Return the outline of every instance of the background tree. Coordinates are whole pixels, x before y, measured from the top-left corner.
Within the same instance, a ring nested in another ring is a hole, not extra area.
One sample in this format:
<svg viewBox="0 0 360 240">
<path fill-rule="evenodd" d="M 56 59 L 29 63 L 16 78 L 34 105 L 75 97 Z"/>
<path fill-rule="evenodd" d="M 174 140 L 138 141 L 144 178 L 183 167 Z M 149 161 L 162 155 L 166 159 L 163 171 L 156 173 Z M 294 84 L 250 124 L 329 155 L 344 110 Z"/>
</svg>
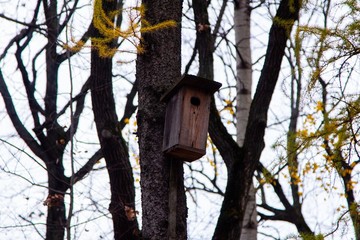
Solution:
<svg viewBox="0 0 360 240">
<path fill-rule="evenodd" d="M 220 153 L 225 161 L 230 161 L 228 164 L 228 181 L 223 203 L 218 222 L 213 239 L 236 239 L 240 237 L 241 231 L 238 226 L 242 226 L 242 223 L 247 202 L 247 195 L 251 185 L 253 172 L 259 162 L 260 156 L 264 146 L 264 136 L 267 123 L 267 115 L 271 98 L 277 81 L 286 44 L 294 22 L 297 20 L 301 5 L 301 3 L 297 1 L 290 3 L 286 1 L 281 1 L 276 14 L 275 19 L 269 33 L 269 41 L 262 71 L 250 110 L 245 136 L 244 144 L 242 148 L 237 146 L 229 136 L 226 142 L 220 142 L 216 137 L 220 134 L 216 133 L 222 129 L 213 125 L 221 122 L 217 120 L 210 124 L 210 135 L 215 143 L 218 147 Z M 216 112 L 212 109 L 212 119 L 215 119 Z M 229 146 L 233 146 L 230 152 L 232 155 L 229 154 Z M 281 25 L 279 22 L 286 23 Z"/>
<path fill-rule="evenodd" d="M 71 142 L 78 126 L 79 116 L 83 110 L 85 94 L 88 88 L 87 84 L 82 88 L 76 98 L 71 97 L 59 111 L 58 102 L 58 79 L 60 66 L 65 63 L 70 55 L 68 51 L 59 52 L 57 48 L 59 39 L 77 8 L 78 0 L 71 5 L 58 6 L 57 1 L 37 1 L 33 11 L 32 20 L 23 22 L 3 16 L 3 17 L 22 26 L 22 30 L 10 40 L 1 55 L 2 62 L 9 57 L 8 51 L 15 48 L 15 60 L 20 73 L 16 78 L 22 81 L 24 93 L 28 100 L 28 110 L 31 114 L 32 126 L 18 113 L 13 100 L 14 93 L 10 93 L 5 78 L 9 76 L 0 72 L 0 89 L 7 113 L 17 133 L 36 157 L 42 160 L 48 179 L 48 196 L 44 202 L 48 208 L 46 224 L 46 239 L 63 239 L 66 223 L 64 198 L 66 193 L 72 185 L 83 178 L 90 170 L 101 154 L 96 152 L 79 171 L 71 173 L 70 177 L 66 176 L 64 170 L 64 156 L 67 145 Z M 40 104 L 37 93 L 40 79 L 36 66 L 39 57 L 45 57 L 46 71 L 42 74 L 45 80 L 44 102 Z M 38 52 L 26 63 L 23 55 L 33 46 L 33 39 L 37 37 L 41 38 L 43 34 L 47 37 L 42 39 L 45 45 L 36 48 Z M 69 128 L 60 124 L 59 119 L 76 101 L 77 105 L 71 113 Z M 62 7 L 67 16 L 60 19 L 58 11 L 58 7 Z M 83 36 L 84 42 L 90 36 L 88 31 Z M 44 19 L 40 17 L 42 14 L 43 9 Z"/>
<path fill-rule="evenodd" d="M 89 23 L 88 28 L 75 46 L 71 47 L 73 39 L 69 37 L 73 32 L 69 27 L 76 17 L 81 8 L 76 0 L 72 5 L 65 4 L 59 6 L 57 1 L 44 2 L 38 1 L 34 8 L 34 14 L 30 22 L 24 22 L 2 15 L 3 18 L 13 23 L 22 25 L 24 29 L 9 41 L 1 56 L 3 64 L 6 59 L 11 59 L 10 52 L 15 45 L 15 59 L 17 63 L 23 85 L 28 102 L 28 108 L 33 120 L 33 126 L 29 125 L 24 117 L 17 113 L 15 105 L 18 101 L 9 90 L 5 79 L 11 75 L 4 76 L 0 71 L 1 93 L 9 116 L 18 134 L 32 152 L 43 161 L 45 170 L 48 175 L 48 188 L 49 194 L 44 203 L 48 208 L 46 227 L 46 239 L 63 239 L 66 228 L 68 240 L 72 237 L 70 230 L 72 226 L 71 219 L 74 215 L 74 201 L 74 185 L 88 174 L 96 163 L 102 158 L 104 148 L 106 154 L 105 158 L 110 178 L 112 194 L 112 200 L 109 211 L 114 214 L 113 219 L 116 239 L 127 237 L 136 233 L 137 224 L 134 203 L 134 183 L 126 145 L 119 132 L 125 126 L 124 121 L 118 124 L 112 93 L 112 58 L 99 58 L 95 46 L 92 51 L 93 55 L 90 79 L 81 83 L 77 78 L 82 85 L 78 95 L 73 96 L 74 89 L 79 87 L 73 83 L 73 65 L 76 61 L 70 63 L 70 58 L 76 55 L 86 43 L 90 36 L 100 38 L 98 27 Z M 93 95 L 95 121 L 99 129 L 102 150 L 85 150 L 85 155 L 88 151 L 93 154 L 87 162 L 81 164 L 75 163 L 73 138 L 79 127 L 80 116 L 85 107 L 85 95 L 91 87 Z M 131 116 L 134 110 L 132 103 L 136 90 L 129 93 L 129 103 L 124 114 L 123 120 Z M 58 78 L 61 67 L 69 65 L 67 84 L 63 79 L 59 86 Z M 69 98 L 61 102 L 62 108 L 58 107 L 59 92 L 67 91 L 66 86 L 70 86 Z M 94 14 L 102 15 L 104 9 L 108 10 L 108 5 L 102 6 L 102 1 L 96 1 Z M 43 104 L 40 101 L 42 85 L 41 80 L 45 75 L 46 82 Z M 31 60 L 27 60 L 23 55 L 32 53 L 32 49 L 38 49 Z M 65 196 L 69 196 L 69 213 L 65 212 Z M 47 71 L 43 72 L 40 63 L 44 58 Z M 115 2 L 111 6 L 114 11 L 119 9 L 119 3 Z M 38 40 L 48 43 L 41 47 L 35 45 Z M 116 45 L 116 39 L 111 38 L 109 43 L 111 47 Z M 104 100 L 109 106 L 104 116 Z M 117 24 L 121 24 L 121 11 L 117 18 Z M 22 217 L 23 220 L 35 225 L 32 221 Z M 69 178 L 65 173 L 65 166 L 70 174 Z M 44 13 L 45 19 L 40 18 L 42 9 Z M 29 182 L 37 185 L 36 180 L 31 179 Z M 116 137 L 109 137 L 109 133 L 114 135 L 117 131 Z M 12 145 L 9 141 L 3 140 L 7 145 Z M 34 157 L 35 162 L 42 166 Z M 41 237 L 42 231 L 37 231 Z"/>
<path fill-rule="evenodd" d="M 128 148 L 121 132 L 122 129 L 116 113 L 115 102 L 113 95 L 113 76 L 112 72 L 113 68 L 113 60 L 112 56 L 103 56 L 100 48 L 104 48 L 110 51 L 117 48 L 118 38 L 113 37 L 113 26 L 106 28 L 108 23 L 113 24 L 118 28 L 120 28 L 122 16 L 122 1 L 103 1 L 99 0 L 95 1 L 93 25 L 95 26 L 92 42 L 91 57 L 91 66 L 90 85 L 94 118 L 100 143 L 102 153 L 104 157 L 110 180 L 111 192 L 111 201 L 109 206 L 109 210 L 112 216 L 114 233 L 114 239 L 135 239 L 139 238 L 135 207 L 135 191 L 133 173 L 129 158 Z M 126 109 L 123 119 L 130 116 L 135 111 L 134 107 Z M 128 94 L 128 100 L 131 104 L 135 94 Z M 118 10 L 117 18 L 110 16 Z M 134 85 L 132 92 L 136 92 L 136 85 Z"/>
<path fill-rule="evenodd" d="M 354 228 L 355 239 L 358 235 L 358 214 L 358 206 L 352 201 L 356 198 L 353 192 L 358 177 L 354 167 L 358 164 L 357 160 L 356 147 L 350 142 L 355 141 L 354 131 L 355 116 L 351 109 L 356 98 L 352 97 L 352 78 L 358 74 L 353 68 L 353 64 L 357 61 L 357 45 L 351 36 L 346 34 L 350 29 L 344 26 L 343 17 L 338 16 L 339 20 L 334 22 L 335 11 L 341 9 L 344 14 L 351 16 L 358 8 L 349 2 L 344 4 L 336 5 L 329 1 L 321 4 L 323 25 L 319 26 L 319 18 L 314 26 L 311 15 L 307 23 L 299 23 L 287 56 L 291 72 L 289 93 L 291 106 L 291 113 L 287 136 L 286 145 L 281 139 L 275 144 L 276 148 L 281 153 L 283 146 L 287 152 L 279 156 L 285 156 L 286 161 L 277 162 L 278 166 L 269 171 L 262 166 L 263 177 L 262 182 L 271 185 L 284 207 L 278 208 L 266 201 L 267 192 L 261 185 L 262 201 L 261 206 L 272 214 L 260 213 L 261 219 L 279 220 L 292 222 L 301 234 L 313 236 L 321 232 L 323 236 L 329 236 L 337 232 L 345 222 Z M 325 232 L 315 228 L 314 223 L 306 220 L 305 209 L 316 202 L 315 196 L 320 194 L 325 196 L 321 205 L 326 205 L 336 213 L 323 218 L 333 226 Z M 291 195 L 286 194 L 286 189 L 290 189 Z M 333 200 L 335 193 L 337 200 Z M 317 39 L 310 42 L 309 39 Z"/>
<path fill-rule="evenodd" d="M 304 170 L 301 164 L 296 159 L 298 158 L 298 154 L 294 153 L 298 150 L 298 145 L 296 137 L 294 138 L 293 132 L 296 132 L 298 117 L 303 114 L 299 113 L 302 92 L 301 90 L 303 85 L 301 83 L 304 70 L 302 68 L 298 69 L 298 73 L 294 75 L 297 66 L 301 65 L 300 56 L 304 51 L 299 49 L 303 47 L 299 40 L 299 36 L 294 34 L 294 42 L 290 47 L 295 49 L 295 53 L 294 62 L 290 63 L 291 71 L 291 88 L 291 93 L 286 93 L 286 96 L 291 96 L 291 104 L 292 108 L 291 115 L 289 118 L 289 127 L 287 148 L 287 153 L 286 155 L 289 160 L 284 164 L 294 165 L 294 167 L 287 176 L 291 176 L 290 186 L 295 197 L 294 204 L 288 201 L 290 197 L 282 190 L 279 182 L 271 177 L 269 170 L 265 169 L 262 164 L 260 168 L 260 174 L 265 178 L 260 179 L 260 183 L 264 181 L 268 183 L 274 180 L 275 192 L 279 198 L 285 205 L 285 211 L 277 208 L 276 211 L 272 208 L 268 208 L 265 210 L 271 211 L 273 215 L 267 215 L 266 219 L 261 212 L 262 220 L 280 220 L 295 224 L 300 232 L 304 235 L 308 235 L 309 234 L 314 236 L 314 232 L 305 220 L 307 215 L 302 212 L 303 193 L 301 190 L 303 183 L 299 183 L 299 177 L 304 171 L 307 172 L 310 170 Z M 299 27 L 305 34 L 311 35 L 314 31 L 308 24 Z M 326 2 L 325 6 L 317 6 L 320 8 L 324 8 L 324 14 L 328 15 L 328 9 L 331 9 Z M 356 53 L 356 44 L 351 44 L 351 53 Z M 209 59 L 209 55 L 201 54 L 199 49 L 200 66 L 202 57 L 205 56 Z M 261 183 L 262 195 L 266 193 L 266 192 Z M 322 47 L 321 53 L 325 49 L 333 49 L 335 48 Z M 284 169 L 284 165 L 279 164 L 278 169 Z M 206 44 L 202 44 L 203 49 L 207 49 Z M 343 57 L 345 55 L 350 56 L 355 56 L 352 54 L 342 54 Z M 348 37 L 341 36 L 340 39 L 347 39 Z M 324 38 L 321 38 L 320 42 L 324 42 Z M 209 191 L 209 188 L 204 188 L 204 190 Z M 329 30 L 324 30 L 323 33 L 327 32 Z M 320 72 L 318 68 L 315 72 Z M 265 196 L 261 196 L 264 201 Z M 203 63 L 204 63 L 209 60 L 204 60 Z M 307 169 L 309 168 L 309 164 L 307 164 Z M 337 27 L 337 31 L 341 27 Z M 318 28 L 315 32 L 319 32 Z M 286 55 L 288 59 L 290 55 Z M 206 67 L 206 64 L 201 65 Z M 336 221 L 335 225 L 339 223 Z M 342 40 L 340 44 L 343 44 Z M 314 54 L 314 51 L 310 52 Z M 271 163 L 272 168 L 274 167 Z M 220 189 L 220 194 L 222 194 Z"/>
<path fill-rule="evenodd" d="M 240 147 L 243 146 L 245 135 L 245 131 L 248 121 L 249 112 L 251 104 L 252 80 L 252 65 L 251 48 L 250 44 L 251 40 L 251 34 L 250 29 L 252 5 L 250 5 L 250 1 L 234 1 L 234 28 L 235 36 L 236 58 L 236 71 L 237 77 L 236 82 L 237 86 L 236 101 L 236 114 L 237 142 Z M 248 239 L 257 239 L 257 221 L 256 198 L 256 190 L 254 185 L 250 185 L 249 194 L 243 222 L 241 238 L 239 238 L 245 240 Z"/>
</svg>

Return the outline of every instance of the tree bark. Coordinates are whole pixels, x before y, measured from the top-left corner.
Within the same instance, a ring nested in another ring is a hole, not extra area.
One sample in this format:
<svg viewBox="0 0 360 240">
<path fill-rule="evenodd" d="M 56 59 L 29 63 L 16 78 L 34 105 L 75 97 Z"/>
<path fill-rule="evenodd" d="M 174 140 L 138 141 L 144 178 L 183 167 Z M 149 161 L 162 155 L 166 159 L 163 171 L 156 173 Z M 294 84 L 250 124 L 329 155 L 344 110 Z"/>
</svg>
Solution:
<svg viewBox="0 0 360 240">
<path fill-rule="evenodd" d="M 64 238 L 66 222 L 66 216 L 64 198 L 65 193 L 69 186 L 68 183 L 68 178 L 65 177 L 64 172 L 64 168 L 62 165 L 61 161 L 57 161 L 49 161 L 47 165 L 48 174 L 48 178 L 49 194 L 47 198 L 44 203 L 48 207 L 48 211 L 46 223 L 47 228 L 46 235 L 46 240 L 63 240 Z"/>
<path fill-rule="evenodd" d="M 135 203 L 135 192 L 133 176 L 128 154 L 128 149 L 118 126 L 118 118 L 117 118 L 112 85 L 112 57 L 100 57 L 97 48 L 91 49 L 91 70 L 90 83 L 92 102 L 95 122 L 102 152 L 105 160 L 110 180 L 111 200 L 109 210 L 112 216 L 114 231 L 114 237 L 116 240 L 123 239 L 136 239 L 139 237 L 138 226 L 136 218 Z M 117 10 L 117 1 L 102 1 L 102 9 L 108 14 Z M 93 37 L 102 38 L 106 38 L 96 29 Z M 116 38 L 113 41 L 107 44 L 109 48 L 115 48 Z"/>
<path fill-rule="evenodd" d="M 214 60 L 213 58 L 214 46 L 214 39 L 211 33 L 211 31 L 208 14 L 207 8 L 208 4 L 206 0 L 193 0 L 193 7 L 195 20 L 196 34 L 196 48 L 198 49 L 199 59 L 199 67 L 198 76 L 211 80 L 214 80 L 214 68 L 213 64 Z"/>
<path fill-rule="evenodd" d="M 175 27 L 164 29 L 159 29 L 149 33 L 143 34 L 142 44 L 145 49 L 145 53 L 138 55 L 137 64 L 138 97 L 139 99 L 138 113 L 137 117 L 138 121 L 138 130 L 140 154 L 142 201 L 142 208 L 143 214 L 142 223 L 143 227 L 141 236 L 145 239 L 168 239 L 168 220 L 169 212 L 176 209 L 169 209 L 169 198 L 170 160 L 177 161 L 177 159 L 170 159 L 164 156 L 162 149 L 165 110 L 166 104 L 160 101 L 161 96 L 181 77 L 181 30 L 180 26 L 182 10 L 182 0 L 164 0 L 156 1 L 144 0 L 143 3 L 146 9 L 145 20 L 152 25 L 168 20 L 174 20 L 179 24 Z M 182 163 L 177 165 L 174 172 L 177 177 L 177 190 L 176 194 L 177 198 L 176 217 L 176 239 L 186 239 L 186 221 L 187 213 L 183 179 L 183 168 Z"/>
</svg>

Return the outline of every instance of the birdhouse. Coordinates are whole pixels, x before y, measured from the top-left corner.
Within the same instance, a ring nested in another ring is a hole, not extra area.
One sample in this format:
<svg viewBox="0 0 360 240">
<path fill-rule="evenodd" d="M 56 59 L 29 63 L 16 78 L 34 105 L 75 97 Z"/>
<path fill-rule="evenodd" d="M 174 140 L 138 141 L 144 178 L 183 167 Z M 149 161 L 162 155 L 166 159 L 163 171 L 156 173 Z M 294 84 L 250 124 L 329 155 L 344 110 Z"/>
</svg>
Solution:
<svg viewBox="0 0 360 240">
<path fill-rule="evenodd" d="M 163 152 L 170 156 L 190 162 L 200 158 L 206 153 L 206 144 L 208 128 L 210 109 L 211 96 L 221 87 L 220 83 L 191 75 L 185 75 L 162 97 L 162 101 L 167 102 L 163 143 Z"/>
</svg>

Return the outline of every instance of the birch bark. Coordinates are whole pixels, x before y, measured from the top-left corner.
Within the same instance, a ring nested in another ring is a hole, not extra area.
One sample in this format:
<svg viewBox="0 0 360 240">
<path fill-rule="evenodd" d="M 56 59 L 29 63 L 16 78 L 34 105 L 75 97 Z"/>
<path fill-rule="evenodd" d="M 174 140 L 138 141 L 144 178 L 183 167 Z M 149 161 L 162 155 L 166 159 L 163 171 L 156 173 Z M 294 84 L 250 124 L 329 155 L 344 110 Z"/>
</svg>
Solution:
<svg viewBox="0 0 360 240">
<path fill-rule="evenodd" d="M 252 75 L 252 63 L 250 43 L 250 18 L 251 10 L 248 0 L 242 1 L 240 0 L 235 2 L 234 13 L 234 24 L 236 47 L 236 53 L 237 51 L 236 59 L 237 81 L 236 109 L 237 131 L 237 142 L 241 148 L 244 142 L 246 128 L 248 121 L 249 111 L 251 103 Z M 257 223 L 256 216 L 257 218 L 256 203 L 256 190 L 253 184 L 251 185 L 247 199 L 247 203 L 242 226 L 242 234 L 240 238 L 241 240 L 252 239 L 257 239 Z"/>
</svg>

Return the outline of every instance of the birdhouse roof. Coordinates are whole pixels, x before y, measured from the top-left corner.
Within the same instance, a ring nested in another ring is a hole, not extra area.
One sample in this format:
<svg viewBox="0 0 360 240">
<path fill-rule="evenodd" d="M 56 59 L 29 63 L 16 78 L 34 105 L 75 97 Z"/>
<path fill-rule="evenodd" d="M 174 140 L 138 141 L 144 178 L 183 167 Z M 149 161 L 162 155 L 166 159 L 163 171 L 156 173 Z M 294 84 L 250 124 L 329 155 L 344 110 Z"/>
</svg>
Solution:
<svg viewBox="0 0 360 240">
<path fill-rule="evenodd" d="M 177 92 L 183 87 L 189 87 L 197 89 L 200 91 L 206 92 L 210 94 L 214 93 L 220 88 L 222 84 L 218 82 L 214 81 L 204 78 L 192 75 L 186 74 L 185 74 L 174 84 L 175 85 L 171 88 L 161 97 L 161 101 L 168 101 L 171 96 L 172 96 Z"/>
</svg>

